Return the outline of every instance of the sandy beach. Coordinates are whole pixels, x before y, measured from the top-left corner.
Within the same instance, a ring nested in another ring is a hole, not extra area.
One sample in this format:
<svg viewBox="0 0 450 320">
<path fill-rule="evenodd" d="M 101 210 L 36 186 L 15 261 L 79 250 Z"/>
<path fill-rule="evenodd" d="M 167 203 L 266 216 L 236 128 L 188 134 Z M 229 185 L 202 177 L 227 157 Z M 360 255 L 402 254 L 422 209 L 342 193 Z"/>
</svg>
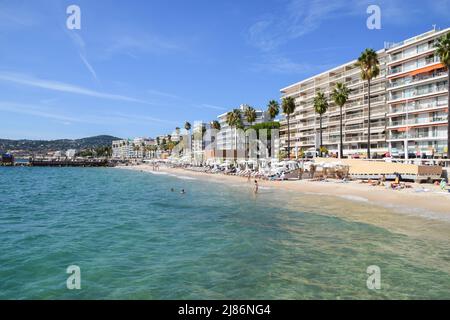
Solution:
<svg viewBox="0 0 450 320">
<path fill-rule="evenodd" d="M 345 183 L 331 180 L 327 182 L 322 182 L 305 180 L 297 181 L 269 181 L 259 180 L 258 182 L 261 187 L 266 187 L 283 189 L 312 194 L 345 197 L 349 200 L 360 201 L 364 201 L 386 207 L 393 208 L 397 208 L 407 213 L 412 211 L 419 212 L 421 211 L 429 213 L 429 215 L 450 222 L 450 193 L 443 193 L 438 187 L 431 184 L 417 184 L 411 183 L 412 189 L 393 190 L 382 186 L 372 186 L 356 181 Z M 197 172 L 186 169 L 160 166 L 158 171 L 176 175 L 188 176 L 223 183 L 247 182 L 247 178 L 238 176 L 218 174 L 209 174 L 201 172 Z M 120 167 L 123 168 L 147 172 L 153 172 L 152 165 L 139 165 L 135 166 Z"/>
</svg>

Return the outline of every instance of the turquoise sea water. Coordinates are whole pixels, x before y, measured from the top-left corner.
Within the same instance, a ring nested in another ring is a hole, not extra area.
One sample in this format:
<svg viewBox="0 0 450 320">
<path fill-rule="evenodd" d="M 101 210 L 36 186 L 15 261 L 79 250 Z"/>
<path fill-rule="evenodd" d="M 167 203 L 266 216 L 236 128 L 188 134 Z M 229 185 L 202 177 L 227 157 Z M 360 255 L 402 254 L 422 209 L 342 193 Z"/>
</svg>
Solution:
<svg viewBox="0 0 450 320">
<path fill-rule="evenodd" d="M 265 189 L 255 198 L 245 180 L 233 186 L 199 180 L 115 169 L 49 168 L 0 168 L 0 299 L 420 299 L 427 298 L 450 299 L 450 244 L 446 239 L 439 241 L 423 239 L 393 232 L 381 227 L 333 216 L 332 210 L 375 210 L 366 204 Z M 66 267 L 77 264 L 81 269 L 81 290 L 70 291 L 66 287 Z M 368 291 L 366 268 L 374 264 L 381 268 L 382 290 Z M 186 188 L 187 194 L 181 195 L 178 191 Z"/>
</svg>

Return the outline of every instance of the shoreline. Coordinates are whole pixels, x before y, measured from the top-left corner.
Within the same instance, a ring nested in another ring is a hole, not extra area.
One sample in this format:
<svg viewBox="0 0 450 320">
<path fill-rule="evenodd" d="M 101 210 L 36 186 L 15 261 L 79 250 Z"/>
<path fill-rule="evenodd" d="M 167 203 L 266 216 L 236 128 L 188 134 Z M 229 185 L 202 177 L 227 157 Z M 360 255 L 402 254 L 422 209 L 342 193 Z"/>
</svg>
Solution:
<svg viewBox="0 0 450 320">
<path fill-rule="evenodd" d="M 301 207 L 303 212 L 339 218 L 351 222 L 366 224 L 385 229 L 390 232 L 421 240 L 433 241 L 445 245 L 450 241 L 450 194 L 438 193 L 439 188 L 432 185 L 425 185 L 429 192 L 414 192 L 415 189 L 425 187 L 414 183 L 412 189 L 394 190 L 383 187 L 376 187 L 354 181 L 346 183 L 333 181 L 321 182 L 305 180 L 297 181 L 273 181 L 257 180 L 261 190 L 270 189 L 276 192 L 289 191 L 290 200 L 282 204 L 288 209 L 298 211 Z M 253 183 L 248 183 L 245 177 L 203 173 L 181 168 L 176 168 L 160 166 L 159 172 L 152 171 L 152 165 L 139 165 L 115 167 L 119 169 L 128 170 L 157 175 L 166 175 L 188 181 L 194 180 L 247 187 L 250 195 L 253 188 Z M 295 193 L 299 193 L 299 198 L 295 197 Z"/>
<path fill-rule="evenodd" d="M 267 187 L 282 190 L 287 190 L 320 196 L 321 195 L 336 197 L 350 201 L 365 202 L 392 210 L 398 209 L 406 213 L 411 213 L 416 212 L 415 216 L 420 216 L 420 211 L 429 213 L 424 217 L 445 221 L 450 223 L 450 193 L 439 192 L 439 188 L 433 185 L 428 185 L 412 184 L 412 189 L 394 190 L 381 186 L 373 186 L 355 181 L 344 183 L 331 180 L 327 182 L 311 181 L 307 180 L 293 181 L 267 181 L 258 179 L 258 183 L 260 187 Z M 246 177 L 218 174 L 211 174 L 189 170 L 188 169 L 160 166 L 159 172 L 170 174 L 177 176 L 184 176 L 222 183 L 248 182 Z M 152 166 L 143 164 L 135 166 L 122 166 L 118 168 L 159 174 L 152 170 Z"/>
</svg>

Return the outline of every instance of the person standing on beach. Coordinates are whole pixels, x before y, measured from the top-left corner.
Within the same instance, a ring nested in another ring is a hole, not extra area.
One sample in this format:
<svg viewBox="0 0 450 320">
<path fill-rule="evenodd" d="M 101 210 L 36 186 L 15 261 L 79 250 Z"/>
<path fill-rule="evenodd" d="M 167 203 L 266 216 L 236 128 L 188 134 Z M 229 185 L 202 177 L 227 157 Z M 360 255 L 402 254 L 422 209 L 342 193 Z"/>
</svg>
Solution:
<svg viewBox="0 0 450 320">
<path fill-rule="evenodd" d="M 313 179 L 314 179 L 314 177 L 316 169 L 315 165 L 311 165 L 310 168 L 310 178 Z"/>
<path fill-rule="evenodd" d="M 254 182 L 255 183 L 254 186 L 254 194 L 257 194 L 259 189 L 258 182 L 256 179 Z"/>
</svg>

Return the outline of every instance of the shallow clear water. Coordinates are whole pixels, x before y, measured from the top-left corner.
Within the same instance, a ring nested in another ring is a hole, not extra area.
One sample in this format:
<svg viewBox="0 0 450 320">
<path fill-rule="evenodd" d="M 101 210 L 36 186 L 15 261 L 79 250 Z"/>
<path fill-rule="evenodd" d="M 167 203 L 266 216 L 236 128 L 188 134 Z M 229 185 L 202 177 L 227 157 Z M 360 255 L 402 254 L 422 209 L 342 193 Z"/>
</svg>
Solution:
<svg viewBox="0 0 450 320">
<path fill-rule="evenodd" d="M 233 186 L 218 183 L 116 169 L 48 168 L 0 168 L 0 299 L 388 299 L 420 299 L 427 298 L 450 299 L 450 247 L 448 239 L 429 239 L 396 232 L 391 228 L 354 221 L 334 213 L 391 214 L 365 203 L 265 189 L 255 198 L 245 180 Z M 71 291 L 66 288 L 66 267 L 77 264 L 81 269 L 81 290 Z M 381 290 L 373 291 L 366 289 L 367 267 L 375 264 L 381 268 Z M 187 189 L 186 196 L 179 193 L 181 188 Z"/>
</svg>

